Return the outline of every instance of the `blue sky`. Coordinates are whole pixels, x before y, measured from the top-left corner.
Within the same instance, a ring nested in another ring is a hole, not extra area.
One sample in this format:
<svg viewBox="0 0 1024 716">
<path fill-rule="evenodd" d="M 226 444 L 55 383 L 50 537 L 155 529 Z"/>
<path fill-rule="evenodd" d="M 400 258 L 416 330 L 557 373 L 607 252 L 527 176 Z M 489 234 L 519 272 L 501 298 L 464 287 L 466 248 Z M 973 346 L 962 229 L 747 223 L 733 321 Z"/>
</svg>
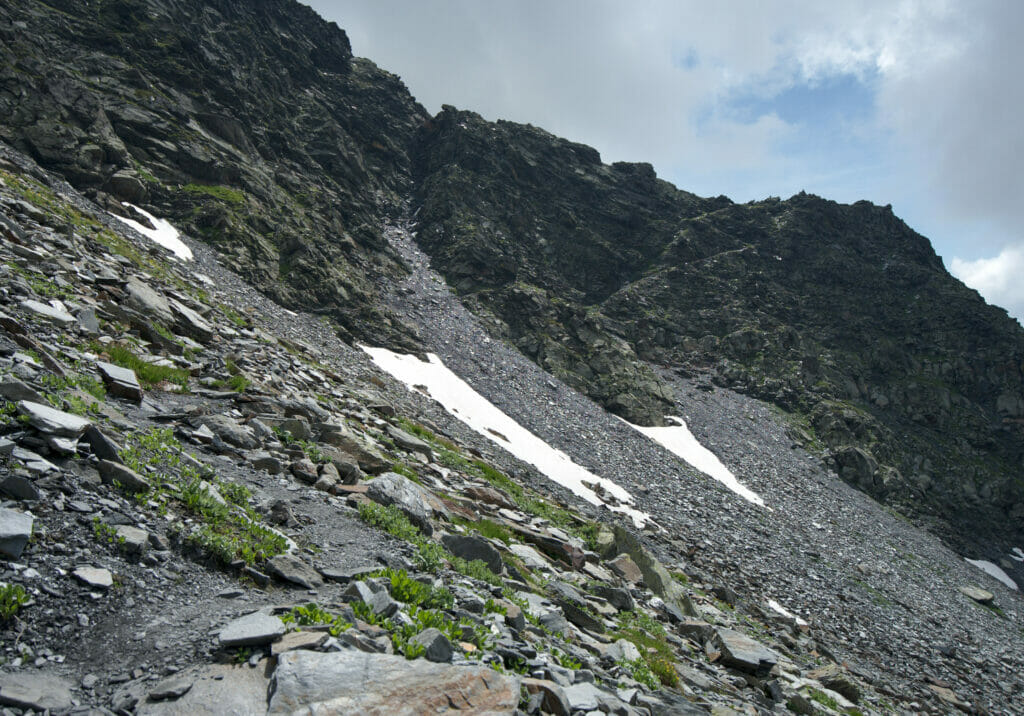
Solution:
<svg viewBox="0 0 1024 716">
<path fill-rule="evenodd" d="M 348 32 L 356 53 L 401 76 L 415 96 L 433 113 L 445 102 L 497 119 L 527 122 L 596 147 L 605 161 L 650 161 L 660 176 L 702 196 L 724 194 L 737 201 L 792 195 L 803 190 L 847 203 L 863 199 L 886 205 L 931 241 L 951 272 L 1020 319 L 1024 312 L 1024 179 L 1023 84 L 1016 75 L 1024 64 L 1024 4 L 1009 0 L 886 0 L 837 3 L 802 0 L 708 2 L 704 0 L 565 0 L 555 3 L 539 0 L 314 0 L 309 4 Z"/>
</svg>

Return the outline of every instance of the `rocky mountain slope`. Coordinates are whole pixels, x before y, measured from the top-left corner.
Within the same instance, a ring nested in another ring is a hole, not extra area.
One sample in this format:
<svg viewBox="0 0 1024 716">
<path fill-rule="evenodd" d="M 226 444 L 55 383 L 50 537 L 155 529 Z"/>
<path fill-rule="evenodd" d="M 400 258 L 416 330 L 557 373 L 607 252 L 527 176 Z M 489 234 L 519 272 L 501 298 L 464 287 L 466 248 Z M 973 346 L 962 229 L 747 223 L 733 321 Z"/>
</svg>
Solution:
<svg viewBox="0 0 1024 716">
<path fill-rule="evenodd" d="M 1024 582 L 1022 458 L 1024 339 L 1020 326 L 948 275 L 928 243 L 884 208 L 805 196 L 740 205 L 678 191 L 643 164 L 603 165 L 596 151 L 529 126 L 489 122 L 449 107 L 430 118 L 396 77 L 353 55 L 344 32 L 294 1 L 59 0 L 0 4 L 0 234 L 0 387 L 3 391 L 0 611 L 5 647 L 0 703 L 27 710 L 197 713 L 231 702 L 238 713 L 319 707 L 347 712 L 430 702 L 506 713 L 903 712 L 1012 713 L 1022 691 L 1020 598 L 961 559 L 982 556 Z M 438 355 L 481 394 L 580 464 L 626 488 L 652 520 L 641 533 L 559 487 L 370 364 L 357 342 Z M 615 418 L 648 425 L 677 414 L 768 506 L 749 505 Z M 114 217 L 147 221 L 140 209 L 169 220 L 188 235 L 196 260 L 181 263 Z M 960 555 L 908 524 L 901 512 L 945 538 Z M 901 511 L 882 508 L 838 479 Z"/>
<path fill-rule="evenodd" d="M 295 2 L 105 0 L 96 3 L 30 2 L 0 6 L 0 136 L 112 211 L 131 212 L 122 202 L 144 205 L 215 247 L 245 278 L 282 304 L 331 316 L 342 336 L 413 351 L 422 348 L 417 334 L 384 306 L 378 286 L 406 270 L 381 236 L 382 221 L 397 219 L 413 200 L 421 245 L 495 336 L 511 340 L 542 367 L 635 424 L 658 425 L 676 401 L 657 368 L 709 375 L 718 384 L 768 400 L 790 414 L 796 436 L 852 484 L 920 521 L 961 548 L 1000 554 L 1024 540 L 1024 397 L 1024 333 L 1017 323 L 947 274 L 928 243 L 885 209 L 862 203 L 846 207 L 808 195 L 736 206 L 726 198 L 703 199 L 658 180 L 648 164 L 603 165 L 596 151 L 528 126 L 490 122 L 450 107 L 431 119 L 396 77 L 353 55 L 345 33 Z"/>
<path fill-rule="evenodd" d="M 768 400 L 792 415 L 800 441 L 824 453 L 838 474 L 870 495 L 939 526 L 939 531 L 963 546 L 987 539 L 1006 548 L 1020 541 L 1024 512 L 1024 333 L 1019 324 L 948 274 L 928 242 L 884 208 L 863 202 L 847 207 L 809 195 L 738 205 L 724 198 L 702 199 L 657 179 L 649 164 L 602 164 L 596 152 L 529 126 L 486 122 L 475 114 L 447 108 L 430 123 L 418 152 L 419 241 L 464 299 L 493 317 L 491 328 L 549 370 L 632 422 L 656 425 L 673 402 L 665 383 L 655 379 L 647 364 L 666 366 L 683 375 L 708 373 L 716 383 Z"/>
<path fill-rule="evenodd" d="M 928 712 L 1011 713 L 1024 690 L 1021 599 L 924 534 L 845 485 L 785 436 L 785 424 L 764 404 L 706 384 L 673 383 L 695 428 L 766 500 L 773 512 L 741 500 L 494 340 L 443 285 L 401 226 L 383 233 L 411 272 L 387 291 L 390 310 L 421 330 L 457 369 L 530 429 L 630 490 L 651 518 L 642 533 L 567 493 L 441 409 L 437 402 L 376 370 L 363 352 L 343 344 L 329 320 L 280 308 L 225 268 L 209 247 L 189 241 L 196 258 L 181 262 L 12 150 L 0 145 L 0 393 L 4 399 L 0 446 L 0 629 L 3 635 L 0 703 L 15 712 L 180 714 L 211 713 L 422 713 L 424 708 L 470 713 L 621 714 L 753 713 L 854 714 Z"/>
</svg>

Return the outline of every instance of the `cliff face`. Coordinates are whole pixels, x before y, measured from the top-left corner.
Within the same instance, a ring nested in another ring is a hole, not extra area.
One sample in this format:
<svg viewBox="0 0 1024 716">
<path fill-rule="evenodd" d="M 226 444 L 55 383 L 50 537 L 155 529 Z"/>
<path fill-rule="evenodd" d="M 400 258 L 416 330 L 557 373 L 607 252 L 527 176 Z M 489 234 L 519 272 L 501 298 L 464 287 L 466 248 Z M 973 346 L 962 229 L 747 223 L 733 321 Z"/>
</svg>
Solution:
<svg viewBox="0 0 1024 716">
<path fill-rule="evenodd" d="M 379 311 L 374 277 L 401 270 L 381 236 L 381 217 L 395 210 L 409 186 L 407 145 L 426 115 L 397 78 L 352 55 L 346 34 L 297 2 L 220 2 L 109 0 L 98 2 L 17 3 L 0 7 L 0 40 L 5 48 L 0 78 L 0 137 L 113 209 L 122 201 L 148 205 L 189 232 L 215 245 L 245 277 L 285 304 L 332 314 L 347 331 L 389 337 L 394 343 L 410 345 L 403 331 Z"/>
<path fill-rule="evenodd" d="M 596 151 L 528 126 L 489 121 L 448 107 L 431 119 L 396 77 L 353 55 L 344 32 L 294 1 L 105 0 L 88 4 L 58 0 L 0 5 L 0 138 L 25 152 L 109 209 L 124 213 L 123 200 L 147 208 L 212 245 L 244 277 L 278 302 L 333 316 L 343 337 L 415 351 L 418 340 L 381 302 L 379 283 L 405 270 L 382 236 L 382 225 L 415 204 L 419 242 L 467 305 L 540 365 L 633 423 L 656 424 L 677 408 L 660 370 L 706 375 L 716 383 L 766 399 L 788 414 L 794 439 L 817 450 L 843 477 L 872 495 L 929 521 L 955 540 L 993 539 L 1005 545 L 1024 538 L 1024 334 L 1019 325 L 947 274 L 928 242 L 885 209 L 865 203 L 844 206 L 808 195 L 737 206 L 726 198 L 699 198 L 658 179 L 648 164 L 602 164 Z"/>
<path fill-rule="evenodd" d="M 634 422 L 657 422 L 670 398 L 645 361 L 686 373 L 707 372 L 715 382 L 766 399 L 792 415 L 794 437 L 817 448 L 844 478 L 880 499 L 969 535 L 1018 536 L 1024 498 L 1020 472 L 1024 450 L 1024 333 L 1016 322 L 948 274 L 928 242 L 884 208 L 861 202 L 848 207 L 810 195 L 738 205 L 723 198 L 704 200 L 657 179 L 649 165 L 603 165 L 595 152 L 527 126 L 486 122 L 476 115 L 447 108 L 421 133 L 417 164 L 420 209 L 419 240 L 467 301 L 494 315 L 496 328 L 536 361 Z"/>
</svg>

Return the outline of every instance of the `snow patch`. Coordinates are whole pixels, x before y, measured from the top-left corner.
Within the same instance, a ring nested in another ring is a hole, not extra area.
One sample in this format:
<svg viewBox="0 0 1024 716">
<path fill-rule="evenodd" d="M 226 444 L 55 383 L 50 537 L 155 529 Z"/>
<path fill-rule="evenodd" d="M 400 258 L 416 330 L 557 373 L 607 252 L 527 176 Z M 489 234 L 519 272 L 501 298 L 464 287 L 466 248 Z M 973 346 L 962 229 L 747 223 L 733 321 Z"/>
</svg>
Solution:
<svg viewBox="0 0 1024 716">
<path fill-rule="evenodd" d="M 114 214 L 110 214 L 117 220 L 129 226 L 156 243 L 171 251 L 174 255 L 183 260 L 192 260 L 193 254 L 185 243 L 181 241 L 179 232 L 166 220 L 157 218 L 144 210 L 127 202 L 122 202 L 122 205 L 130 207 L 148 219 L 157 228 L 151 229 L 136 221 Z"/>
<path fill-rule="evenodd" d="M 552 447 L 520 425 L 478 393 L 453 372 L 434 354 L 428 354 L 428 362 L 421 361 L 414 355 L 397 354 L 386 349 L 361 346 L 377 366 L 408 386 L 412 390 L 420 391 L 440 403 L 448 412 L 474 430 L 518 458 L 532 465 L 549 478 L 592 504 L 606 504 L 609 509 L 628 515 L 637 527 L 641 527 L 650 519 L 648 515 L 622 503 L 630 503 L 634 500 L 626 490 L 610 480 L 597 476 L 576 463 L 565 453 Z M 614 499 L 607 502 L 593 489 L 585 484 L 596 485 Z"/>
<path fill-rule="evenodd" d="M 767 605 L 774 611 L 790 619 L 793 619 L 798 625 L 803 626 L 808 625 L 808 622 L 784 608 L 781 604 L 774 600 L 768 600 Z"/>
<path fill-rule="evenodd" d="M 734 492 L 750 502 L 762 507 L 766 507 L 762 498 L 740 482 L 735 476 L 719 459 L 715 454 L 701 444 L 692 434 L 682 418 L 666 415 L 666 420 L 676 423 L 665 427 L 645 427 L 627 423 L 636 430 L 658 443 L 698 470 L 721 483 Z"/>
<path fill-rule="evenodd" d="M 1018 547 L 1014 547 L 1010 556 L 1010 557 L 1016 561 L 1020 562 L 1024 562 L 1024 552 Z"/>
<path fill-rule="evenodd" d="M 1013 590 L 1018 590 L 1018 586 L 1014 580 L 1002 569 L 993 563 L 983 560 L 978 560 L 964 559 L 969 563 L 978 568 L 984 571 Z"/>
</svg>

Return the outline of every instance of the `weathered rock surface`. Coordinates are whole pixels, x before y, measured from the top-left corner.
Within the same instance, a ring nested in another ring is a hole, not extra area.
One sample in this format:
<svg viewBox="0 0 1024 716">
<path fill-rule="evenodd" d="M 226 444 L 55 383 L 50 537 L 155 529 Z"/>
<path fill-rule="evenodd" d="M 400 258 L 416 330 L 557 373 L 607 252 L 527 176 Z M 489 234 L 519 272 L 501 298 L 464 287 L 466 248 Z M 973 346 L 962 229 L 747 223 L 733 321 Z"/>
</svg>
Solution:
<svg viewBox="0 0 1024 716">
<path fill-rule="evenodd" d="M 417 716 L 423 713 L 450 713 L 471 711 L 480 714 L 513 714 L 520 698 L 517 680 L 484 667 L 459 667 L 407 661 L 401 657 L 353 652 L 322 654 L 310 652 L 292 652 L 282 656 L 274 677 L 274 684 L 267 714 L 289 714 L 304 710 L 324 714 L 366 714 L 370 716 Z"/>
</svg>

